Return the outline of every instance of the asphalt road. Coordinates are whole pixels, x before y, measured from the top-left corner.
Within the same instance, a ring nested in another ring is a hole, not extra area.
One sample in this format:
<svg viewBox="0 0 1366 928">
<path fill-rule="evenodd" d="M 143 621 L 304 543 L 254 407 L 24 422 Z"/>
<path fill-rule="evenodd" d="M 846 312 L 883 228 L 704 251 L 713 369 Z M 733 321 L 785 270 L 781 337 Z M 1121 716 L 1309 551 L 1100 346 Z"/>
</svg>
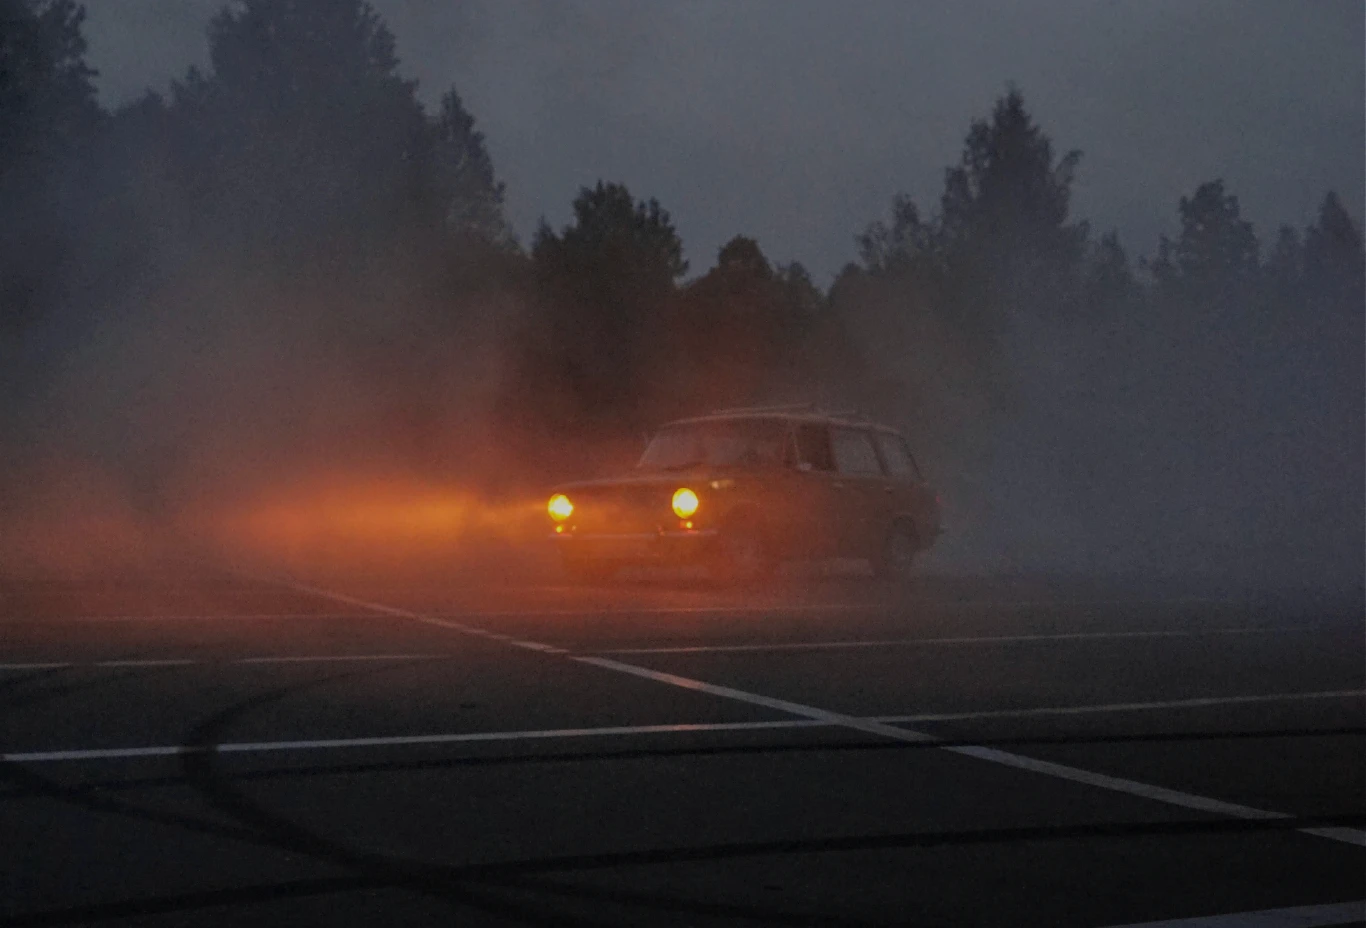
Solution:
<svg viewBox="0 0 1366 928">
<path fill-rule="evenodd" d="M 1204 599 L 1163 591 L 929 578 L 905 591 L 849 579 L 790 578 L 768 592 L 717 591 L 681 578 L 644 578 L 613 588 L 570 588 L 458 576 L 313 580 L 314 589 L 204 569 L 164 568 L 99 578 L 0 584 L 0 918 L 5 924 L 800 925 L 1334 925 L 1366 922 L 1366 661 L 1360 603 Z"/>
</svg>

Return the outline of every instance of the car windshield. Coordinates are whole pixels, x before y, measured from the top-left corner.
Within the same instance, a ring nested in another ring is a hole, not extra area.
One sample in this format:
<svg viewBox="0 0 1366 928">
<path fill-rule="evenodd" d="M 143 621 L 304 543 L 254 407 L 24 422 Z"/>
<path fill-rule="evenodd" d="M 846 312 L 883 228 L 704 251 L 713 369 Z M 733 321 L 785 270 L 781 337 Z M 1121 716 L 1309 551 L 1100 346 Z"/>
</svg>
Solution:
<svg viewBox="0 0 1366 928">
<path fill-rule="evenodd" d="M 677 470 L 695 466 L 736 467 L 776 467 L 782 464 L 787 435 L 787 431 L 782 422 L 770 420 L 741 420 L 724 422 L 697 423 L 667 427 L 653 437 L 637 465 L 639 469 L 655 471 Z"/>
</svg>

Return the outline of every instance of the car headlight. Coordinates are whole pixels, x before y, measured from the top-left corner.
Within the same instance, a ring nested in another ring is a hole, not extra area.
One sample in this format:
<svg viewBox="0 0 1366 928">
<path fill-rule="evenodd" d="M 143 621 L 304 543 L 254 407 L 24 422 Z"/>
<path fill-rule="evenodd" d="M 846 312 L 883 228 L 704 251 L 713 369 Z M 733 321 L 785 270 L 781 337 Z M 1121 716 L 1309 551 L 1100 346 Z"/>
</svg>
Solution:
<svg viewBox="0 0 1366 928">
<path fill-rule="evenodd" d="M 688 488 L 679 488 L 672 496 L 672 509 L 679 518 L 685 519 L 693 515 L 699 509 L 699 499 L 695 492 Z"/>
<path fill-rule="evenodd" d="M 563 494 L 556 494 L 551 497 L 547 505 L 548 514 L 555 522 L 562 522 L 570 518 L 574 510 L 574 506 L 567 496 Z"/>
</svg>

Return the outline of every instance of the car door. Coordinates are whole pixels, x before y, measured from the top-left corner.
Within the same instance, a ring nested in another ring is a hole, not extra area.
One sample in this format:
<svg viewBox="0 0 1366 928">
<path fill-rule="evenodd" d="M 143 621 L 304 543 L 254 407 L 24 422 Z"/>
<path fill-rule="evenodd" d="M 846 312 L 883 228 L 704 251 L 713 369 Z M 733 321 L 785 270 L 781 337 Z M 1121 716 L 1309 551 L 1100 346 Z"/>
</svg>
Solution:
<svg viewBox="0 0 1366 928">
<path fill-rule="evenodd" d="M 822 423 L 796 422 L 792 431 L 793 441 L 788 473 L 785 510 L 788 514 L 790 529 L 787 535 L 791 552 L 794 556 L 817 558 L 834 556 L 838 551 L 844 531 L 841 519 L 848 505 L 843 496 L 843 485 L 836 473 L 831 449 L 829 428 Z"/>
<path fill-rule="evenodd" d="M 886 531 L 885 519 L 887 482 L 869 429 L 855 426 L 831 426 L 831 445 L 836 474 L 836 487 L 842 499 L 840 554 L 849 557 L 869 557 L 879 549 Z"/>
<path fill-rule="evenodd" d="M 913 462 L 903 440 L 897 434 L 879 429 L 874 431 L 874 438 L 886 474 L 884 502 L 888 524 L 896 516 L 908 516 L 918 523 L 918 481 Z"/>
<path fill-rule="evenodd" d="M 877 430 L 876 439 L 887 476 L 887 496 L 890 516 L 908 516 L 913 522 L 921 545 L 929 545 L 939 530 L 939 517 L 934 494 L 925 482 L 905 441 L 900 435 L 890 431 Z"/>
</svg>

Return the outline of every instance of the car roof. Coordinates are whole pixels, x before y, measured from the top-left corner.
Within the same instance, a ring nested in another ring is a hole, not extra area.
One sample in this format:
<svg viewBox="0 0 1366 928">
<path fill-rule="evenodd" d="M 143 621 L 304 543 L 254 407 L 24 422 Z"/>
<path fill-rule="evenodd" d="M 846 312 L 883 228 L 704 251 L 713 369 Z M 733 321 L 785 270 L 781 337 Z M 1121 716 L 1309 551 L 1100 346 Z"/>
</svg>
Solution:
<svg viewBox="0 0 1366 928">
<path fill-rule="evenodd" d="M 723 411 L 666 422 L 661 427 L 741 421 L 781 421 L 873 429 L 894 434 L 899 434 L 895 429 L 869 420 L 856 413 L 827 412 L 818 410 L 804 410 L 800 411 L 779 409 L 772 410 L 757 409 L 749 410 Z"/>
</svg>

